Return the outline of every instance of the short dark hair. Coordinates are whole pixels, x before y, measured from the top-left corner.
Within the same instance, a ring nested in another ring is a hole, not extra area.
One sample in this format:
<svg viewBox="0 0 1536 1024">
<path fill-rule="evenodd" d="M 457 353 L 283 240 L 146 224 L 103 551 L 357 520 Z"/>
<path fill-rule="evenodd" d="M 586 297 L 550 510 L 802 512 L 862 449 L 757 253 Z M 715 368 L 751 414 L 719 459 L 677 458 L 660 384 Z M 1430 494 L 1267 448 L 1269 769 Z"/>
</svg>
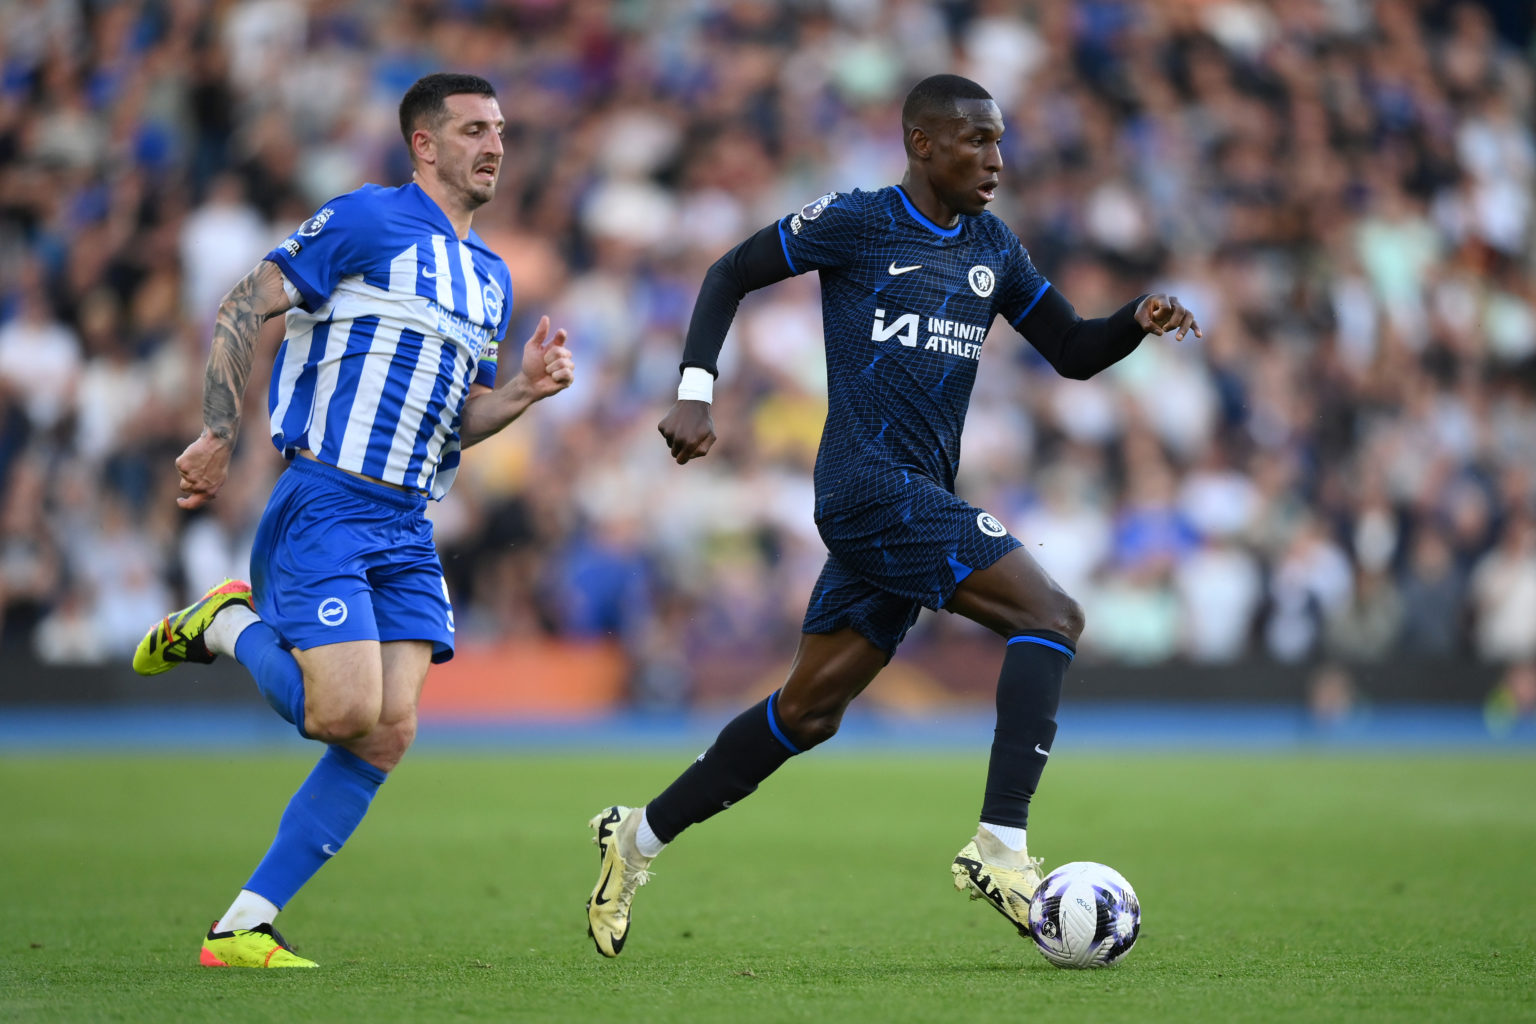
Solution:
<svg viewBox="0 0 1536 1024">
<path fill-rule="evenodd" d="M 912 127 L 939 117 L 949 117 L 955 113 L 957 102 L 967 100 L 992 100 L 992 95 L 974 81 L 955 74 L 938 74 L 921 80 L 907 93 L 902 110 L 902 123 L 904 132 L 909 132 Z"/>
<path fill-rule="evenodd" d="M 399 118 L 401 131 L 409 149 L 413 132 L 426 120 L 429 127 L 435 127 L 448 115 L 444 100 L 451 95 L 471 94 L 496 98 L 494 87 L 487 80 L 472 74 L 438 72 L 421 77 L 407 90 L 399 106 Z"/>
</svg>

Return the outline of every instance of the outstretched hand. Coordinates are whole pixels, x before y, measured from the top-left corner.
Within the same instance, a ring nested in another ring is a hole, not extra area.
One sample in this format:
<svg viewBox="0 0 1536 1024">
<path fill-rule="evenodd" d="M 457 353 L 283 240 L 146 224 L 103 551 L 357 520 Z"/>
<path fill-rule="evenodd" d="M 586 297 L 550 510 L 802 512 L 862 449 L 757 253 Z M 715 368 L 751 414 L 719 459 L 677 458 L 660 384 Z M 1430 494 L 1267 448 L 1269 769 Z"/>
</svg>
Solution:
<svg viewBox="0 0 1536 1024">
<path fill-rule="evenodd" d="M 201 507 L 214 499 L 227 478 L 232 449 L 230 444 L 205 431 L 176 459 L 180 488 L 184 496 L 177 499 L 178 506 L 189 510 Z"/>
<path fill-rule="evenodd" d="M 1138 306 L 1135 312 L 1135 320 L 1146 332 L 1160 336 L 1176 330 L 1175 340 L 1182 341 L 1190 330 L 1198 338 L 1203 338 L 1203 334 L 1192 312 L 1182 305 L 1176 296 L 1153 294 L 1147 296 Z"/>
<path fill-rule="evenodd" d="M 658 429 L 668 443 L 671 454 L 678 464 L 684 464 L 693 459 L 707 455 L 716 440 L 709 402 L 679 399 L 659 424 Z"/>
<path fill-rule="evenodd" d="M 528 384 L 531 396 L 536 400 L 550 396 L 570 386 L 574 379 L 574 363 L 571 352 L 565 345 L 569 334 L 562 328 L 549 335 L 550 321 L 547 315 L 542 317 L 533 334 L 525 344 L 522 355 L 521 371 Z"/>
</svg>

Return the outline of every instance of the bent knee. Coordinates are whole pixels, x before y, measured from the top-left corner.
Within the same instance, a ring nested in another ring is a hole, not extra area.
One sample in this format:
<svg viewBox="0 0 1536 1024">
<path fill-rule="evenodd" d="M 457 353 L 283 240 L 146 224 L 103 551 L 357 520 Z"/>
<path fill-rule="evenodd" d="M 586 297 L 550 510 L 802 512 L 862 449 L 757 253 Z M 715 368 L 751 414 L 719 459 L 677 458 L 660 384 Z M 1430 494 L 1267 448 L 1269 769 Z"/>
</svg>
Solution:
<svg viewBox="0 0 1536 1024">
<path fill-rule="evenodd" d="M 1074 644 L 1079 640 L 1085 628 L 1085 613 L 1081 604 L 1063 592 L 1055 616 L 1056 625 L 1048 627 L 1070 638 Z"/>
<path fill-rule="evenodd" d="M 329 743 L 338 743 L 356 740 L 368 735 L 378 724 L 379 706 L 365 702 L 306 705 L 304 728 L 311 738 Z"/>
<path fill-rule="evenodd" d="M 823 715 L 801 720 L 792 727 L 792 734 L 800 741 L 799 746 L 802 751 L 819 745 L 833 738 L 839 730 L 842 714 Z"/>
<path fill-rule="evenodd" d="M 395 721 L 380 722 L 371 735 L 381 755 L 395 762 L 402 758 L 414 741 L 417 731 L 417 718 L 413 712 L 406 718 Z"/>
<path fill-rule="evenodd" d="M 417 721 L 413 713 L 404 719 L 380 721 L 369 733 L 347 744 L 349 750 L 386 772 L 392 771 L 403 758 L 415 738 Z"/>
<path fill-rule="evenodd" d="M 1052 593 L 1051 600 L 1018 616 L 1009 624 L 1014 634 L 1035 631 L 1050 631 L 1064 636 L 1075 645 L 1083 633 L 1085 626 L 1085 615 L 1082 605 L 1059 588 Z"/>
<path fill-rule="evenodd" d="M 792 741 L 803 751 L 830 740 L 838 732 L 846 705 L 831 707 L 801 707 L 785 702 L 781 696 L 775 707 L 777 722 Z"/>
</svg>

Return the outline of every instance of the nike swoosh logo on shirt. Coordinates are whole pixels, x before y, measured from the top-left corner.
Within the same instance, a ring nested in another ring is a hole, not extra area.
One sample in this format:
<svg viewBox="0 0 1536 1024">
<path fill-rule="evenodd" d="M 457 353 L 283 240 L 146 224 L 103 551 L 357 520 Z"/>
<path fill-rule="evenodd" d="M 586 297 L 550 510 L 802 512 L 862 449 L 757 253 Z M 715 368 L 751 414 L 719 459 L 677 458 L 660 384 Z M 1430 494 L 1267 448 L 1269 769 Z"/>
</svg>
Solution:
<svg viewBox="0 0 1536 1024">
<path fill-rule="evenodd" d="M 898 267 L 893 260 L 888 269 L 889 273 L 893 276 L 904 274 L 914 270 L 921 269 L 922 265 L 920 264 Z"/>
<path fill-rule="evenodd" d="M 421 272 L 422 276 L 429 279 L 435 278 L 437 276 L 436 272 L 425 267 L 421 267 Z"/>
</svg>

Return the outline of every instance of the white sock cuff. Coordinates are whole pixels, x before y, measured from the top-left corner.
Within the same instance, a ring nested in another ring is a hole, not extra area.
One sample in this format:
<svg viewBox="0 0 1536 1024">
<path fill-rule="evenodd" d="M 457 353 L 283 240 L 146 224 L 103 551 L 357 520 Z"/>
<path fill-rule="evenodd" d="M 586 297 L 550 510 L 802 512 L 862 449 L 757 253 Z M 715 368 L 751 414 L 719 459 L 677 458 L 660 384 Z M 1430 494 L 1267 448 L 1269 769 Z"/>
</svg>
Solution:
<svg viewBox="0 0 1536 1024">
<path fill-rule="evenodd" d="M 227 932 L 239 929 L 247 930 L 264 923 L 272 924 L 280 909 L 269 900 L 251 891 L 242 889 L 230 907 L 215 925 L 215 931 Z"/>
<path fill-rule="evenodd" d="M 1022 828 L 995 824 L 982 821 L 979 826 L 995 836 L 1014 852 L 1023 852 L 1027 849 L 1026 838 L 1026 829 Z"/>
<path fill-rule="evenodd" d="M 215 615 L 204 635 L 204 641 L 210 650 L 215 653 L 233 657 L 236 644 L 241 634 L 249 626 L 261 620 L 253 611 L 242 604 L 230 604 Z"/>
<path fill-rule="evenodd" d="M 658 839 L 650 825 L 643 809 L 641 818 L 638 824 L 635 839 L 637 849 L 642 856 L 649 858 L 654 857 L 665 848 L 667 844 Z"/>
</svg>

